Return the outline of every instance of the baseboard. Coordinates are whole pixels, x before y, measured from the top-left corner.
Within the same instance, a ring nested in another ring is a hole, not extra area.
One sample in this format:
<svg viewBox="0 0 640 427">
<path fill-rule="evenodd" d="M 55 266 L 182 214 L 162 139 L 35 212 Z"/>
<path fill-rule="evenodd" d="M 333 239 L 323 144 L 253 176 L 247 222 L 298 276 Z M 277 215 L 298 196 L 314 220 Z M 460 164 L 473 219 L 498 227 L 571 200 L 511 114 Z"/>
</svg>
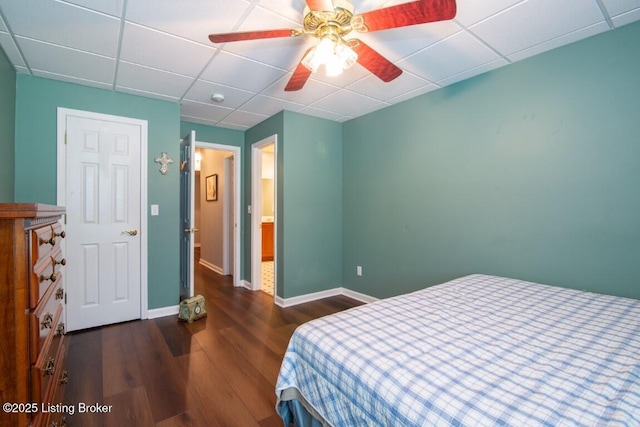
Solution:
<svg viewBox="0 0 640 427">
<path fill-rule="evenodd" d="M 278 296 L 275 297 L 275 304 L 284 308 L 293 306 L 326 298 L 341 295 L 343 295 L 361 302 L 368 303 L 379 300 L 377 298 L 341 287 L 332 289 L 303 295 L 289 298 L 282 298 Z"/>
<path fill-rule="evenodd" d="M 223 269 L 201 258 L 200 257 L 199 264 L 221 275 L 223 275 Z"/>
<path fill-rule="evenodd" d="M 147 312 L 147 319 L 151 319 L 169 316 L 176 315 L 179 313 L 179 305 L 174 305 L 176 306 L 172 306 L 155 309 L 149 309 Z"/>
</svg>

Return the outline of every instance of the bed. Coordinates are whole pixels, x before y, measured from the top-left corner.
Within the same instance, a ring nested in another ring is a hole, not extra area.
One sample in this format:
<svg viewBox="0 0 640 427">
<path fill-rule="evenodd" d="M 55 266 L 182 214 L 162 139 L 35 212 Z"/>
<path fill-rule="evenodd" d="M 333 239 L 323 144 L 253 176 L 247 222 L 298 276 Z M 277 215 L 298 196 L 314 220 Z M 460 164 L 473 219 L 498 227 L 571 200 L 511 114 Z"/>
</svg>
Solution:
<svg viewBox="0 0 640 427">
<path fill-rule="evenodd" d="M 487 275 L 471 275 L 407 294 L 374 302 L 305 323 L 296 329 L 287 348 L 276 385 L 277 410 L 286 425 L 375 426 L 640 426 L 640 300 L 610 296 Z"/>
</svg>

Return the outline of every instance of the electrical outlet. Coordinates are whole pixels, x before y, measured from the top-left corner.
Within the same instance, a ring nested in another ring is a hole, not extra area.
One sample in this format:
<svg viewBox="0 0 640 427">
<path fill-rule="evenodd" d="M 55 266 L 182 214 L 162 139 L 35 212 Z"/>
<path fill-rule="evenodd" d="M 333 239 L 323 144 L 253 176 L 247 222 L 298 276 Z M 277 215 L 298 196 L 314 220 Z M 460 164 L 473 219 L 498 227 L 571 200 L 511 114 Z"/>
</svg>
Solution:
<svg viewBox="0 0 640 427">
<path fill-rule="evenodd" d="M 362 266 L 357 266 L 356 271 L 357 276 L 362 276 Z"/>
</svg>

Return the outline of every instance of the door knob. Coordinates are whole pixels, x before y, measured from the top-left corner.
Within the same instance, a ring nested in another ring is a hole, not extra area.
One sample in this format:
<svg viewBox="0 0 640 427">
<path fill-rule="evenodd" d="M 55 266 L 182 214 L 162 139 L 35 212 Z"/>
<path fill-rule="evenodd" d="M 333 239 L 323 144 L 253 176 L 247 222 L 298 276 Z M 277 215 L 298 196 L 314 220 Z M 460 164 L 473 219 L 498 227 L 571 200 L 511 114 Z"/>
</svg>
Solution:
<svg viewBox="0 0 640 427">
<path fill-rule="evenodd" d="M 131 236 L 136 236 L 138 233 L 139 232 L 135 229 L 131 230 L 123 231 L 123 234 L 127 234 Z"/>
<path fill-rule="evenodd" d="M 196 228 L 187 228 L 183 230 L 187 233 L 194 233 L 200 231 Z"/>
</svg>

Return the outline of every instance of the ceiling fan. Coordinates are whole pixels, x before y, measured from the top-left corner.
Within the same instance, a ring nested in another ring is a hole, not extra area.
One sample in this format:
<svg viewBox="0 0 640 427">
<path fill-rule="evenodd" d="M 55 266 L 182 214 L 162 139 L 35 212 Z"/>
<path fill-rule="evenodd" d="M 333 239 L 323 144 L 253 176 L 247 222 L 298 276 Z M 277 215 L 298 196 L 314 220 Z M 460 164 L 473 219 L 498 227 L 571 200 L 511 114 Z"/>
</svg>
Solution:
<svg viewBox="0 0 640 427">
<path fill-rule="evenodd" d="M 291 29 L 281 29 L 215 34 L 208 35 L 212 43 L 222 43 L 249 40 L 275 38 L 294 37 L 309 35 L 321 40 L 318 44 L 307 50 L 298 64 L 286 86 L 285 91 L 299 91 L 305 84 L 312 72 L 316 72 L 320 66 L 324 64 L 327 75 L 336 75 L 357 62 L 383 81 L 388 82 L 398 77 L 403 71 L 376 51 L 357 38 L 346 38 L 351 32 L 365 33 L 407 26 L 452 19 L 456 14 L 456 0 L 419 0 L 374 10 L 360 14 L 355 14 L 354 8 L 348 0 L 306 0 L 306 6 L 303 13 L 303 28 Z"/>
</svg>

